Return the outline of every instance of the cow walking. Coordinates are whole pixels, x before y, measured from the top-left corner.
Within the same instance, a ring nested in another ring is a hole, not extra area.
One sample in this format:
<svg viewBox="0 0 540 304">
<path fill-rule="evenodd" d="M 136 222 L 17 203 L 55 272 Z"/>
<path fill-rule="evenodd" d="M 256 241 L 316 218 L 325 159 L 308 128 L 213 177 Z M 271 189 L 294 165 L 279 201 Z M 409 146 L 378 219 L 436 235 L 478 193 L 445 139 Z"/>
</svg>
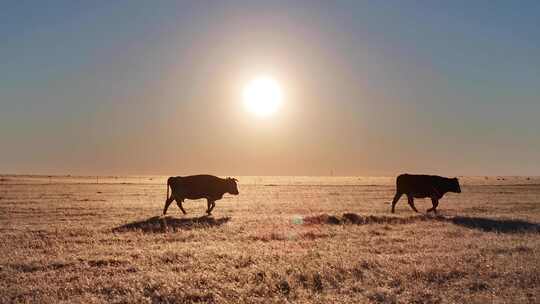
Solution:
<svg viewBox="0 0 540 304">
<path fill-rule="evenodd" d="M 181 176 L 173 177 L 169 177 L 167 181 L 167 197 L 163 213 L 165 215 L 169 206 L 173 200 L 176 200 L 178 206 L 183 213 L 186 214 L 182 204 L 185 199 L 198 199 L 205 198 L 207 201 L 207 209 L 206 213 L 210 215 L 215 206 L 215 201 L 221 199 L 226 192 L 234 195 L 238 195 L 237 180 L 234 178 L 228 178 L 224 179 L 210 175 L 194 175 L 182 177 Z M 171 194 L 169 197 L 169 187 L 171 190 Z"/>
<path fill-rule="evenodd" d="M 415 212 L 418 212 L 414 204 L 414 198 L 424 198 L 428 197 L 431 198 L 433 207 L 427 210 L 427 212 L 434 211 L 432 212 L 437 213 L 436 207 L 437 208 L 439 201 L 445 193 L 450 192 L 461 193 L 461 190 L 459 182 L 457 178 L 448 178 L 431 175 L 418 175 L 402 174 L 397 177 L 396 182 L 396 193 L 392 202 L 392 207 L 391 211 L 393 214 L 395 210 L 395 206 L 400 198 L 403 194 L 407 194 L 408 203 Z"/>
</svg>

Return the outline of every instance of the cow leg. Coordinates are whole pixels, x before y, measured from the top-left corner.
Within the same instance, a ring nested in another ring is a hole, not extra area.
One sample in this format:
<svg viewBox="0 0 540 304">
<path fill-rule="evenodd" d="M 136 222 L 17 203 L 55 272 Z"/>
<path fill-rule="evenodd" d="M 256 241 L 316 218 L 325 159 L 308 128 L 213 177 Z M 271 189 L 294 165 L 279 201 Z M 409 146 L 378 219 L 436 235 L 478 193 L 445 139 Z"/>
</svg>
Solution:
<svg viewBox="0 0 540 304">
<path fill-rule="evenodd" d="M 412 209 L 416 212 L 420 212 L 415 208 L 414 202 L 414 199 L 412 195 L 407 195 L 408 201 L 408 203 Z"/>
<path fill-rule="evenodd" d="M 399 200 L 402 195 L 402 193 L 398 192 L 397 191 L 393 199 L 392 204 L 391 212 L 394 213 L 395 211 L 395 206 Z"/>
<path fill-rule="evenodd" d="M 163 215 L 165 215 L 169 206 L 172 202 L 175 199 L 172 196 L 168 198 L 166 199 L 168 200 L 166 200 L 163 212 Z"/>
<path fill-rule="evenodd" d="M 215 204 L 215 200 L 214 202 L 213 200 L 210 208 L 210 212 L 212 212 L 213 208 L 214 210 Z"/>
<path fill-rule="evenodd" d="M 178 200 L 177 198 L 176 203 L 177 201 L 177 206 L 180 208 L 184 215 L 188 213 L 184 210 L 184 209 L 182 205 L 183 201 L 184 200 Z"/>
<path fill-rule="evenodd" d="M 209 215 L 211 215 L 211 212 L 215 205 L 215 202 L 213 200 L 209 199 L 207 199 L 207 209 L 206 213 Z"/>
<path fill-rule="evenodd" d="M 437 214 L 437 210 L 436 209 L 438 205 L 439 202 L 438 199 L 434 198 L 432 198 L 432 203 L 433 207 L 427 210 L 427 212 L 433 211 L 436 215 Z"/>
</svg>

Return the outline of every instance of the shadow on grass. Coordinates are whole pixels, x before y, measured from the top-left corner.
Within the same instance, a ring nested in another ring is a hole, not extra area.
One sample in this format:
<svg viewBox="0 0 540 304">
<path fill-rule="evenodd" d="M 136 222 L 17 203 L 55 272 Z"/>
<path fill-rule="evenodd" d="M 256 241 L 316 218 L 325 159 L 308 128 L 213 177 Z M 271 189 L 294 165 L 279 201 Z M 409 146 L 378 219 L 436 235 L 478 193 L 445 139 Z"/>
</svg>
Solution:
<svg viewBox="0 0 540 304">
<path fill-rule="evenodd" d="M 468 228 L 480 230 L 489 232 L 510 233 L 531 232 L 536 233 L 540 233 L 540 224 L 528 222 L 523 220 L 513 219 L 494 219 L 477 217 L 472 217 L 456 216 L 447 219 L 454 224 Z"/>
<path fill-rule="evenodd" d="M 325 214 L 304 217 L 302 223 L 306 225 L 321 224 L 339 225 L 346 224 L 362 225 L 373 224 L 408 224 L 423 221 L 439 220 L 444 219 L 442 216 L 434 216 L 418 215 L 406 217 L 386 216 L 382 216 L 370 215 L 362 216 L 355 213 L 345 213 L 341 216 L 337 216 Z"/>
<path fill-rule="evenodd" d="M 300 222 L 306 225 L 318 225 L 322 224 L 337 225 L 353 224 L 354 225 L 381 224 L 395 225 L 404 224 L 409 224 L 419 222 L 432 221 L 449 222 L 453 224 L 471 229 L 475 229 L 487 232 L 510 233 L 525 233 L 529 232 L 536 233 L 540 233 L 540 224 L 517 219 L 497 219 L 477 217 L 458 216 L 450 217 L 438 215 L 416 215 L 407 217 L 385 216 L 377 216 L 373 215 L 363 216 L 353 213 L 345 213 L 341 216 L 337 216 L 325 214 L 304 217 Z"/>
<path fill-rule="evenodd" d="M 230 220 L 230 217 L 214 218 L 210 216 L 205 216 L 193 218 L 175 218 L 168 216 L 164 217 L 156 216 L 144 220 L 128 223 L 112 229 L 113 232 L 141 231 L 147 233 L 160 233 L 169 231 L 186 230 L 210 228 L 220 226 L 226 223 Z"/>
</svg>

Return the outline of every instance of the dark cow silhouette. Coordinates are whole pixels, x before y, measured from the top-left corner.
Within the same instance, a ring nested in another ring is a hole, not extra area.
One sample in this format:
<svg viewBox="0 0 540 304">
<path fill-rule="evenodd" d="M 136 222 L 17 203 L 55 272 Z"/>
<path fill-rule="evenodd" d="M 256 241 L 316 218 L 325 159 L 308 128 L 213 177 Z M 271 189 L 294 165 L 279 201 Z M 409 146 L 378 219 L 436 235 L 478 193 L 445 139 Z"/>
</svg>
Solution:
<svg viewBox="0 0 540 304">
<path fill-rule="evenodd" d="M 415 212 L 418 212 L 414 205 L 414 198 L 424 198 L 429 197 L 432 201 L 433 207 L 427 210 L 427 212 L 433 211 L 433 212 L 437 213 L 436 207 L 437 208 L 439 201 L 445 193 L 450 192 L 461 193 L 461 189 L 457 178 L 448 178 L 431 175 L 418 175 L 402 174 L 397 177 L 396 182 L 396 193 L 392 202 L 392 214 L 395 210 L 395 206 L 402 195 L 406 194 L 408 199 L 408 203 Z"/>
<path fill-rule="evenodd" d="M 207 201 L 207 214 L 210 215 L 215 205 L 215 201 L 221 199 L 226 192 L 234 195 L 238 195 L 237 180 L 234 178 L 228 178 L 224 179 L 210 175 L 194 175 L 182 177 L 181 176 L 173 177 L 169 177 L 167 181 L 167 197 L 163 213 L 165 215 L 169 206 L 173 200 L 176 200 L 178 206 L 185 215 L 186 211 L 183 209 L 182 204 L 185 199 L 198 199 L 205 198 Z M 171 194 L 169 197 L 169 186 L 171 190 Z"/>
</svg>

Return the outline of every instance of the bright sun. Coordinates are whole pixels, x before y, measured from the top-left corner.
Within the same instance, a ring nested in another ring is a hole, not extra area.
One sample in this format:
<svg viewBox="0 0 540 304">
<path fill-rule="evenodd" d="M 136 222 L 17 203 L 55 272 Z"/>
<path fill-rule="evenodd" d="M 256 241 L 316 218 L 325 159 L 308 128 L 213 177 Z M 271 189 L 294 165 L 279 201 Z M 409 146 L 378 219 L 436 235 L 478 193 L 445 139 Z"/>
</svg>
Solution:
<svg viewBox="0 0 540 304">
<path fill-rule="evenodd" d="M 260 77 L 251 81 L 244 87 L 243 96 L 244 103 L 247 109 L 258 116 L 268 116 L 276 112 L 281 105 L 283 96 L 281 88 L 275 80 L 269 77 Z"/>
</svg>

